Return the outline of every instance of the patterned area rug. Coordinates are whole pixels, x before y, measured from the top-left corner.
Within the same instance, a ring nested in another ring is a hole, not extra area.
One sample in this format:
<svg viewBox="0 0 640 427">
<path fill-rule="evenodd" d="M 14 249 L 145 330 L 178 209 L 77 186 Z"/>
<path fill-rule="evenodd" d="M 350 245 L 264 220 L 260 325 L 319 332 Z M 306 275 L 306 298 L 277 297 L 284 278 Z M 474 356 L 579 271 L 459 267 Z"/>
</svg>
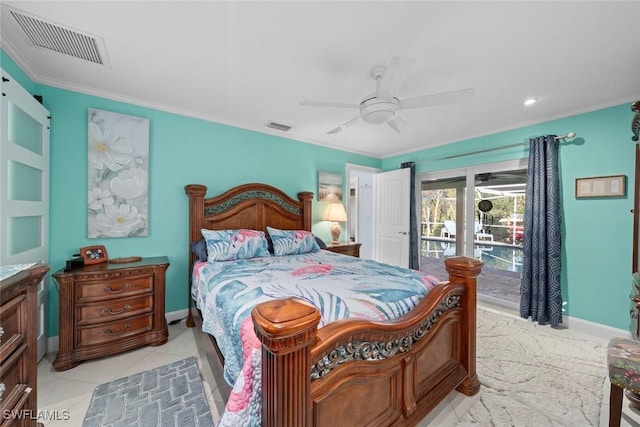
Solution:
<svg viewBox="0 0 640 427">
<path fill-rule="evenodd" d="M 213 423 L 209 406 L 205 395 L 201 376 L 196 363 L 196 358 L 192 356 L 186 359 L 99 385 L 94 391 L 88 410 L 82 427 L 155 426 L 182 426 L 212 427 Z"/>
<path fill-rule="evenodd" d="M 477 355 L 477 371 L 482 386 L 479 401 L 474 404 L 457 426 L 516 426 L 520 427 L 559 426 L 599 426 L 604 382 L 607 374 L 606 355 L 607 342 L 568 329 L 553 329 L 549 326 L 539 326 L 527 320 L 478 309 Z"/>
</svg>

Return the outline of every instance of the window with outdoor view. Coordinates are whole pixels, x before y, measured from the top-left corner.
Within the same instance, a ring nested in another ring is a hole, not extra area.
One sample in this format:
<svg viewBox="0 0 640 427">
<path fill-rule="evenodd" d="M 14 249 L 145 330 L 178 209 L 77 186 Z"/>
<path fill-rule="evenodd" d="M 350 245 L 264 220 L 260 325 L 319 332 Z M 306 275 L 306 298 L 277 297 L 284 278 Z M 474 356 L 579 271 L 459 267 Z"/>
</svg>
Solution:
<svg viewBox="0 0 640 427">
<path fill-rule="evenodd" d="M 465 197 L 466 177 L 455 177 L 422 182 L 421 233 L 422 264 L 427 272 L 438 259 L 462 255 L 478 258 L 484 262 L 483 274 L 478 279 L 479 293 L 516 303 L 519 301 L 520 276 L 522 268 L 523 225 L 526 177 L 526 169 L 475 174 L 473 193 L 473 224 L 466 224 L 468 201 Z M 469 226 L 473 228 L 473 254 L 465 253 L 467 230 Z"/>
</svg>

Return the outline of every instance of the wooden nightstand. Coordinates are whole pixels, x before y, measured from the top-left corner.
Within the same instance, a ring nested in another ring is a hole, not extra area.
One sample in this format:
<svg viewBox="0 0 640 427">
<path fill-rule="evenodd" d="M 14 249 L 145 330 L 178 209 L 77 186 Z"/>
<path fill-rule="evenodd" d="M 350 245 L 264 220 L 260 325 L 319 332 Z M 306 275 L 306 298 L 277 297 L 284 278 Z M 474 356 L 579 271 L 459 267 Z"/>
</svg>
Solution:
<svg viewBox="0 0 640 427">
<path fill-rule="evenodd" d="M 165 315 L 165 272 L 169 265 L 168 257 L 142 258 L 142 261 L 120 264 L 101 263 L 66 272 L 61 270 L 52 275 L 59 284 L 59 349 L 53 364 L 54 368 L 59 371 L 70 369 L 78 365 L 81 361 L 108 356 L 146 345 L 157 346 L 166 343 L 168 339 L 168 330 Z"/>
<path fill-rule="evenodd" d="M 345 242 L 333 243 L 330 242 L 326 243 L 327 247 L 326 249 L 333 252 L 351 256 L 358 257 L 360 256 L 360 249 L 361 243 L 349 242 Z"/>
</svg>

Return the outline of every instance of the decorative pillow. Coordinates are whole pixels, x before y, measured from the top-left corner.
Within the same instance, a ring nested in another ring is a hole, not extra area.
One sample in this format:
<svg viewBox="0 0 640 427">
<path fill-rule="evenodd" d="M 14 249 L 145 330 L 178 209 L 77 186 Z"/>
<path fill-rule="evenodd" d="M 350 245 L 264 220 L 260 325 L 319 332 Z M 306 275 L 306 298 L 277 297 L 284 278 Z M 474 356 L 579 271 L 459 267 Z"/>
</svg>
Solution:
<svg viewBox="0 0 640 427">
<path fill-rule="evenodd" d="M 202 238 L 195 242 L 190 244 L 190 249 L 195 256 L 200 261 L 206 262 L 208 258 L 207 249 L 207 245 L 205 240 L 206 239 Z"/>
<path fill-rule="evenodd" d="M 320 249 L 325 249 L 327 248 L 326 244 L 322 239 L 317 236 L 314 235 L 315 240 L 318 245 Z M 274 253 L 273 242 L 270 236 L 268 235 L 267 234 L 268 247 L 268 251 L 273 255 Z M 205 251 L 205 255 L 206 257 L 206 253 Z M 206 251 L 206 246 L 205 249 Z"/>
<path fill-rule="evenodd" d="M 266 237 L 267 238 L 268 244 L 268 250 L 271 255 L 275 254 L 274 253 L 273 241 L 270 235 L 268 233 Z"/>
<path fill-rule="evenodd" d="M 269 227 L 266 227 L 273 244 L 273 253 L 277 256 L 297 254 L 301 254 L 318 251 L 320 248 L 314 236 L 311 232 L 303 230 L 281 230 Z"/>
<path fill-rule="evenodd" d="M 207 260 L 210 262 L 253 258 L 255 257 L 270 256 L 264 232 L 255 230 L 244 229 L 230 230 L 215 230 L 201 229 L 201 232 L 206 242 L 207 252 Z"/>
<path fill-rule="evenodd" d="M 317 243 L 320 249 L 326 249 L 327 247 L 325 242 L 320 238 L 318 236 L 314 236 Z"/>
</svg>

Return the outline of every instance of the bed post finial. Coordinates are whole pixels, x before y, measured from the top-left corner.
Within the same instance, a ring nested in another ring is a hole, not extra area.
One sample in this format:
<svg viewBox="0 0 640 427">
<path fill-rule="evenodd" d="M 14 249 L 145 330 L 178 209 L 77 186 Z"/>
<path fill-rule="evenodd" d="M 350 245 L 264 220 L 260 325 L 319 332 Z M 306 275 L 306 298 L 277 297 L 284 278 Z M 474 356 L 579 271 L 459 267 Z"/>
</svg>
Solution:
<svg viewBox="0 0 640 427">
<path fill-rule="evenodd" d="M 303 203 L 303 215 L 304 221 L 303 228 L 308 231 L 311 231 L 312 223 L 311 218 L 312 220 L 312 201 L 314 196 L 314 192 L 298 192 L 298 200 Z"/>
<path fill-rule="evenodd" d="M 311 424 L 311 375 L 310 347 L 315 341 L 321 315 L 316 307 L 305 301 L 297 298 L 288 298 L 265 302 L 258 305 L 251 311 L 256 334 L 262 345 L 262 388 L 263 392 L 262 411 L 262 425 L 268 427 L 303 427 Z"/>
<path fill-rule="evenodd" d="M 462 330 L 463 336 L 461 342 L 463 343 L 462 354 L 462 363 L 467 372 L 467 377 L 457 389 L 461 393 L 470 396 L 477 394 L 480 389 L 480 384 L 476 370 L 476 329 L 477 307 L 477 276 L 480 274 L 483 262 L 477 259 L 466 257 L 451 257 L 444 260 L 446 269 L 449 274 L 449 281 L 458 283 L 461 279 L 466 284 L 466 291 L 463 297 L 463 316 L 462 320 L 463 326 Z"/>
<path fill-rule="evenodd" d="M 200 229 L 203 228 L 204 218 L 204 199 L 207 190 L 207 186 L 196 184 L 190 184 L 185 186 L 185 191 L 189 198 L 189 243 L 197 242 L 201 235 Z M 189 260 L 190 260 L 188 273 L 189 275 L 188 280 L 189 288 L 187 293 L 188 303 L 188 314 L 186 322 L 186 326 L 190 328 L 195 326 L 195 322 L 192 313 L 192 302 L 190 286 L 191 282 L 191 274 L 195 260 L 195 256 L 189 248 Z"/>
</svg>

